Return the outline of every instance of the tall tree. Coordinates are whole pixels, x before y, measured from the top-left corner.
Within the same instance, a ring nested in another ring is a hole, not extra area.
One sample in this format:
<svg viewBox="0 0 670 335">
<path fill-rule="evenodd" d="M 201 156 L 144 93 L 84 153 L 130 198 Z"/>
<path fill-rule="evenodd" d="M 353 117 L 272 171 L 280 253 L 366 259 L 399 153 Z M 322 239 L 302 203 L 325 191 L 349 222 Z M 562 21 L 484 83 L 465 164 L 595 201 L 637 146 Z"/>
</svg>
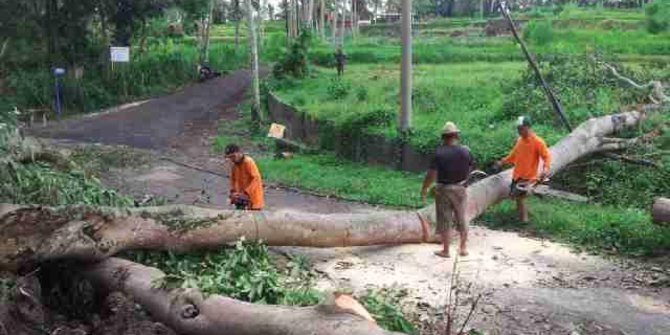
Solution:
<svg viewBox="0 0 670 335">
<path fill-rule="evenodd" d="M 239 54 L 239 37 L 240 21 L 242 17 L 242 13 L 240 5 L 240 0 L 232 0 L 232 16 L 235 23 L 235 31 L 234 35 L 235 47 L 236 54 Z"/>
<path fill-rule="evenodd" d="M 321 0 L 320 4 L 319 13 L 319 30 L 322 40 L 326 40 L 325 29 L 325 21 L 326 17 L 325 8 L 325 0 Z"/>
<path fill-rule="evenodd" d="M 209 0 L 209 8 L 207 17 L 206 22 L 203 51 L 203 59 L 200 61 L 209 62 L 209 45 L 211 26 L 213 23 L 214 4 L 214 0 Z"/>
<path fill-rule="evenodd" d="M 401 72 L 401 112 L 399 120 L 399 129 L 402 134 L 408 132 L 411 127 L 412 103 L 412 45 L 411 22 L 412 21 L 411 12 L 412 0 L 402 0 L 401 26 L 402 34 L 402 49 Z"/>
<path fill-rule="evenodd" d="M 341 10 L 341 18 L 340 16 L 341 21 L 340 40 L 340 41 L 339 45 L 343 47 L 344 45 L 344 38 L 345 32 L 346 26 L 345 28 L 346 14 L 346 0 L 340 0 L 342 1 Z"/>
<path fill-rule="evenodd" d="M 259 78 L 258 63 L 257 42 L 254 15 L 254 11 L 250 0 L 245 0 L 247 15 L 248 37 L 248 41 L 250 53 L 252 84 L 252 93 L 253 97 L 251 111 L 252 122 L 255 127 L 259 127 L 261 122 L 260 109 L 260 101 Z"/>
</svg>

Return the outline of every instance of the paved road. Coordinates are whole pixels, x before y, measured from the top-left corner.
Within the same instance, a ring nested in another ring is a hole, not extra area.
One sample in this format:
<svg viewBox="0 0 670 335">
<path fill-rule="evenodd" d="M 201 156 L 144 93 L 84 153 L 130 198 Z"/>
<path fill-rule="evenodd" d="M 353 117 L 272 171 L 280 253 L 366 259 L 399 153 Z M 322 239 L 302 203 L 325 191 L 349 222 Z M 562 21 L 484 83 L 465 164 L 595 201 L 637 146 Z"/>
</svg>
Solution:
<svg viewBox="0 0 670 335">
<path fill-rule="evenodd" d="M 203 83 L 190 84 L 174 94 L 149 100 L 141 104 L 109 112 L 89 115 L 49 124 L 45 127 L 33 128 L 26 132 L 32 135 L 60 139 L 66 139 L 84 142 L 95 142 L 109 144 L 122 144 L 134 147 L 148 149 L 163 149 L 169 146 L 172 142 L 185 128 L 188 124 L 197 121 L 208 121 L 215 122 L 218 117 L 219 108 L 240 103 L 244 97 L 244 93 L 250 82 L 249 72 L 243 69 L 226 76 L 213 79 Z"/>
</svg>

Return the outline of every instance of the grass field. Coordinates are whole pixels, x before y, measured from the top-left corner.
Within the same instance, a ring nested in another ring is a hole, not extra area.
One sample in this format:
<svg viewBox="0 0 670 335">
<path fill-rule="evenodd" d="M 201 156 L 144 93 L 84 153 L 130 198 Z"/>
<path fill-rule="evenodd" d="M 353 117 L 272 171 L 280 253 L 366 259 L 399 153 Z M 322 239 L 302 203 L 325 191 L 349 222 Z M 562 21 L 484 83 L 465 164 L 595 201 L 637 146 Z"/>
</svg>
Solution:
<svg viewBox="0 0 670 335">
<path fill-rule="evenodd" d="M 504 62 L 498 63 L 477 62 L 443 65 L 419 65 L 414 68 L 414 106 L 413 126 L 415 131 L 411 139 L 413 146 L 431 151 L 439 138 L 439 131 L 446 120 L 455 121 L 462 131 L 463 141 L 470 146 L 480 162 L 490 161 L 504 154 L 513 143 L 515 136 L 513 122 L 500 122 L 497 118 L 504 101 L 503 87 L 519 76 L 526 64 L 519 62 Z M 348 67 L 343 80 L 338 80 L 333 69 L 317 68 L 315 76 L 299 81 L 285 82 L 274 92 L 284 101 L 311 115 L 344 123 L 354 115 L 383 111 L 394 116 L 397 112 L 399 88 L 398 84 L 399 66 L 388 64 L 355 64 Z M 367 128 L 367 130 L 393 137 L 397 136 L 394 117 L 392 122 Z M 537 131 L 552 142 L 563 134 L 561 129 L 540 126 Z"/>
</svg>

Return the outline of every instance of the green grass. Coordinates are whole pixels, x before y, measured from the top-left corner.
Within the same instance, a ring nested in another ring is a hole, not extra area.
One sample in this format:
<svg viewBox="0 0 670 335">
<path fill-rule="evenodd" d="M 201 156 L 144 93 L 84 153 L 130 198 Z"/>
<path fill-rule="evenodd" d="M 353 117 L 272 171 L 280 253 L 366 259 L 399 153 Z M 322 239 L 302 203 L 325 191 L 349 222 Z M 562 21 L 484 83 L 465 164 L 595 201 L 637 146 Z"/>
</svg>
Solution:
<svg viewBox="0 0 670 335">
<path fill-rule="evenodd" d="M 581 8 L 567 4 L 560 11 L 553 8 L 536 8 L 528 12 L 515 14 L 516 19 L 548 23 L 553 27 L 554 33 L 550 40 L 533 41 L 526 40 L 532 52 L 542 54 L 564 54 L 576 55 L 596 50 L 616 55 L 625 60 L 646 61 L 652 59 L 668 62 L 670 51 L 670 32 L 651 34 L 646 30 L 644 9 L 620 10 L 596 8 Z M 417 22 L 413 27 L 415 38 L 413 42 L 414 62 L 421 64 L 429 63 L 438 64 L 458 62 L 489 61 L 506 61 L 525 60 L 511 35 L 497 36 L 486 36 L 483 29 L 488 20 L 501 20 L 500 17 L 482 19 L 476 18 L 440 18 Z M 400 62 L 399 22 L 366 26 L 361 28 L 363 36 L 353 40 L 348 37 L 345 41 L 345 49 L 352 63 Z M 317 64 L 332 66 L 332 47 L 328 45 L 320 45 L 312 50 L 311 56 Z M 532 22 L 522 28 L 526 29 Z"/>
<path fill-rule="evenodd" d="M 298 155 L 291 159 L 282 160 L 270 158 L 261 158 L 257 159 L 264 178 L 268 181 L 315 192 L 325 195 L 330 195 L 349 200 L 396 207 L 422 207 L 419 192 L 423 178 L 419 174 L 407 173 L 388 169 L 381 167 L 367 166 L 340 160 L 330 155 L 323 155 Z"/>
<path fill-rule="evenodd" d="M 565 201 L 532 198 L 529 200 L 531 225 L 520 225 L 516 219 L 513 201 L 506 201 L 488 210 L 479 220 L 487 226 L 498 229 L 505 228 L 531 230 L 540 235 L 549 235 L 558 240 L 568 242 L 590 251 L 603 251 L 608 253 L 638 256 L 651 256 L 667 254 L 670 250 L 670 229 L 652 224 L 648 210 L 634 209 L 629 209 L 591 204 L 570 203 Z"/>
<path fill-rule="evenodd" d="M 506 123 L 495 119 L 496 113 L 503 107 L 504 95 L 501 88 L 512 80 L 518 78 L 525 64 L 518 62 L 490 63 L 477 62 L 442 65 L 419 65 L 415 67 L 414 76 L 413 126 L 414 133 L 409 140 L 413 146 L 430 153 L 438 143 L 440 129 L 446 120 L 452 120 L 461 128 L 463 142 L 471 148 L 479 162 L 488 162 L 504 154 L 513 143 L 515 136 L 511 117 Z M 311 115 L 344 124 L 352 117 L 382 111 L 391 117 L 391 123 L 368 127 L 367 131 L 393 137 L 398 136 L 395 127 L 395 116 L 397 112 L 399 70 L 398 66 L 386 64 L 374 65 L 363 65 L 355 64 L 347 67 L 341 83 L 337 81 L 334 70 L 319 68 L 315 75 L 303 80 L 283 83 L 274 90 L 280 99 Z M 538 127 L 537 131 L 551 142 L 561 136 L 561 130 L 550 127 Z M 360 92 L 366 92 L 363 100 Z"/>
</svg>

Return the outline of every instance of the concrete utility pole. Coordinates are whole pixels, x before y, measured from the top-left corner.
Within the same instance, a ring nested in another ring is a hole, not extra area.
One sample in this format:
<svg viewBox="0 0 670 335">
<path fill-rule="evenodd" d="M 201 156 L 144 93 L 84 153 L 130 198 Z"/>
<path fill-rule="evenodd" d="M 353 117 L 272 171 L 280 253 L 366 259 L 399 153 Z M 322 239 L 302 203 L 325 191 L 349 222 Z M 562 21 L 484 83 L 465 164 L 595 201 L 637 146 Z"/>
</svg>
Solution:
<svg viewBox="0 0 670 335">
<path fill-rule="evenodd" d="M 260 126 L 261 119 L 260 112 L 260 98 L 259 83 L 258 60 L 257 44 L 255 27 L 254 14 L 253 8 L 251 4 L 251 0 L 245 0 L 247 12 L 248 37 L 249 41 L 252 73 L 252 88 L 253 100 L 251 110 L 252 123 L 256 127 Z"/>
<path fill-rule="evenodd" d="M 412 42 L 411 25 L 412 21 L 411 12 L 411 0 L 402 0 L 401 26 L 402 34 L 402 49 L 401 72 L 401 111 L 399 121 L 399 129 L 401 133 L 407 132 L 411 127 L 412 103 L 412 99 L 411 95 L 412 89 Z"/>
</svg>

